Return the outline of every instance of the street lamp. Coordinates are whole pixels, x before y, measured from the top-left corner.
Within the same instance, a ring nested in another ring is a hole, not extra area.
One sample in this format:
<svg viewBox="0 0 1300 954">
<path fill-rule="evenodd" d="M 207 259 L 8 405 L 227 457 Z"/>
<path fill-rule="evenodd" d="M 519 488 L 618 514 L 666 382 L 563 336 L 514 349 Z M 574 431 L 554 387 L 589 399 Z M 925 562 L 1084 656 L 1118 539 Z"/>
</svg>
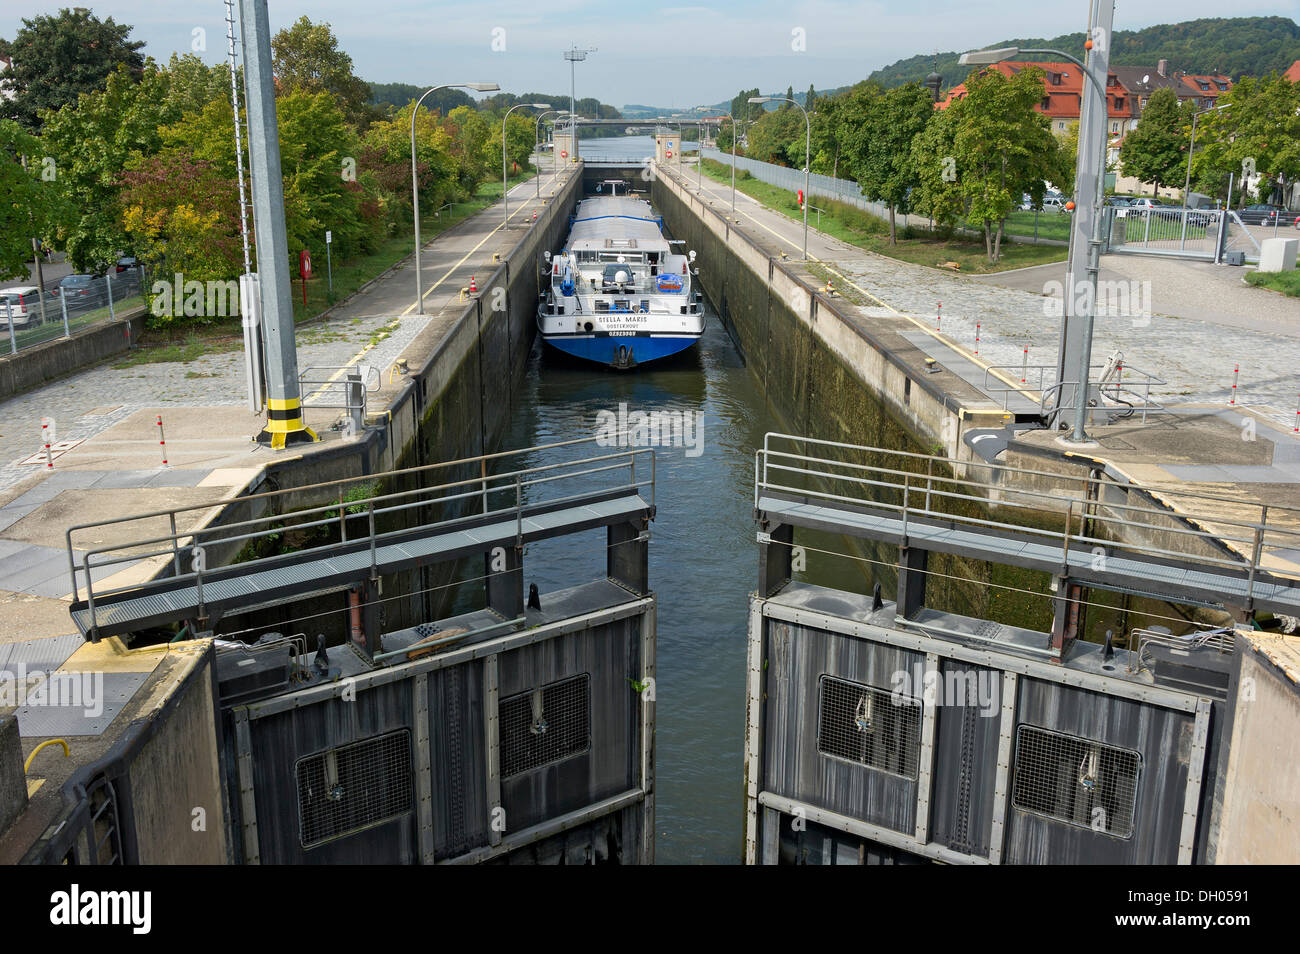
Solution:
<svg viewBox="0 0 1300 954">
<path fill-rule="evenodd" d="M 502 130 L 503 197 L 503 233 L 508 226 L 508 191 L 506 135 L 508 118 L 511 112 L 518 108 L 527 107 L 549 110 L 551 105 L 547 103 L 520 103 L 508 109 L 503 119 Z"/>
<path fill-rule="evenodd" d="M 483 92 L 500 90 L 496 83 L 465 83 L 463 84 L 447 84 L 429 89 L 417 100 L 412 110 L 410 136 L 411 148 L 414 229 L 415 245 L 415 274 L 417 286 L 417 308 L 419 314 L 424 314 L 423 303 L 423 292 L 421 276 L 420 251 L 421 247 L 420 236 L 417 168 L 415 134 L 415 118 L 421 103 L 429 94 L 441 89 L 450 88 L 463 88 Z"/>
<path fill-rule="evenodd" d="M 535 122 L 535 148 L 534 152 L 538 154 L 538 173 L 536 177 L 537 191 L 537 197 L 540 198 L 540 155 L 538 148 L 540 129 L 540 122 L 546 115 L 552 112 L 557 112 L 557 118 L 568 115 L 567 111 L 551 109 L 549 109 L 544 112 L 539 114 Z"/>
<path fill-rule="evenodd" d="M 1193 118 L 1189 151 L 1187 162 L 1187 170 L 1183 195 L 1184 207 L 1188 207 L 1188 199 L 1190 184 L 1190 172 L 1195 143 L 1196 123 L 1199 115 L 1213 111 L 1231 108 L 1231 103 L 1205 108 L 1194 113 Z"/>
<path fill-rule="evenodd" d="M 789 102 L 799 108 L 804 115 L 806 126 L 805 173 L 805 186 L 803 197 L 803 215 L 804 219 L 803 240 L 803 260 L 808 261 L 807 243 L 808 229 L 808 206 L 810 201 L 809 188 L 810 166 L 810 122 L 806 109 L 794 100 L 786 97 L 766 97 L 760 96 L 747 99 L 750 104 L 761 104 L 771 102 Z M 734 126 L 733 128 L 733 146 L 734 144 Z"/>
<path fill-rule="evenodd" d="M 735 151 L 737 138 L 736 121 L 734 115 L 734 107 L 732 107 L 727 117 L 723 117 L 731 120 L 732 128 L 731 159 L 732 186 L 731 211 L 735 213 L 736 183 L 736 155 Z M 721 124 L 722 118 L 720 118 L 719 125 Z"/>
<path fill-rule="evenodd" d="M 702 173 L 703 155 L 704 135 L 698 122 L 697 125 L 697 189 L 702 195 Z M 706 106 L 698 106 L 693 108 L 693 111 L 709 111 L 710 107 Z"/>
<path fill-rule="evenodd" d="M 589 53 L 597 52 L 596 48 L 580 49 L 576 45 L 563 54 L 565 60 L 569 61 L 571 65 L 571 98 L 570 111 L 571 147 L 574 159 L 578 157 L 579 153 L 577 137 L 576 120 L 577 116 L 575 95 L 576 85 L 576 62 L 584 61 Z"/>
<path fill-rule="evenodd" d="M 1082 321 L 1075 341 L 1078 351 L 1078 381 L 1076 385 L 1076 413 L 1069 442 L 1088 443 L 1085 427 L 1087 413 L 1094 317 L 1102 236 L 1106 158 L 1108 143 L 1108 98 L 1102 84 L 1079 59 L 1063 51 L 1048 49 L 1006 47 L 965 53 L 959 59 L 960 65 L 987 65 L 1025 53 L 1053 55 L 1074 64 L 1091 83 L 1100 100 L 1099 142 L 1090 150 L 1083 134 L 1082 107 L 1080 118 L 1080 132 L 1076 165 L 1076 181 L 1095 175 L 1091 229 L 1085 266 L 1090 293 L 1080 315 L 1073 315 Z M 1084 206 L 1077 206 L 1067 258 L 1067 288 L 1063 293 L 1067 321 L 1062 326 L 1058 360 L 1057 408 L 1061 409 L 1066 377 L 1066 366 L 1071 339 L 1068 321 L 1078 296 L 1074 280 L 1074 266 L 1082 241 L 1082 231 L 1088 223 L 1080 220 Z M 1091 25 L 1109 34 L 1111 9 L 1104 4 L 1098 12 L 1100 22 Z M 1101 59 L 1103 77 L 1109 73 L 1102 47 L 1093 52 L 1093 57 Z"/>
</svg>

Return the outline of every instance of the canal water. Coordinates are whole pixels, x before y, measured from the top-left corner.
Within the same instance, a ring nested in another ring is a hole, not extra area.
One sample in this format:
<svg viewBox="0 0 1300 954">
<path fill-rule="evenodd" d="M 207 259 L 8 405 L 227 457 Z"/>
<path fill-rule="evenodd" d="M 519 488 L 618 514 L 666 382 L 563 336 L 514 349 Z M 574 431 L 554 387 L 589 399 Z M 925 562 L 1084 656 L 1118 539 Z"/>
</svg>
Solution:
<svg viewBox="0 0 1300 954">
<path fill-rule="evenodd" d="M 536 341 L 518 396 L 518 409 L 502 448 L 521 448 L 597 435 L 600 411 L 665 411 L 698 413 L 702 426 L 698 447 L 656 450 L 656 518 L 651 527 L 650 583 L 657 596 L 656 858 L 663 863 L 740 863 L 743 849 L 743 747 L 746 682 L 746 633 L 749 595 L 757 586 L 758 555 L 752 506 L 754 452 L 766 431 L 782 429 L 770 416 L 764 396 L 711 305 L 707 302 L 705 333 L 690 351 L 628 372 L 616 372 L 571 359 Z M 525 583 L 536 583 L 542 593 L 605 575 L 604 531 L 530 545 L 525 554 Z M 860 567 L 809 554 L 808 575 L 825 584 L 859 589 L 864 585 Z M 654 150 L 652 137 L 621 137 L 582 143 L 584 155 L 636 156 L 638 145 Z M 603 452 L 590 444 L 539 451 L 519 459 L 530 467 Z"/>
</svg>

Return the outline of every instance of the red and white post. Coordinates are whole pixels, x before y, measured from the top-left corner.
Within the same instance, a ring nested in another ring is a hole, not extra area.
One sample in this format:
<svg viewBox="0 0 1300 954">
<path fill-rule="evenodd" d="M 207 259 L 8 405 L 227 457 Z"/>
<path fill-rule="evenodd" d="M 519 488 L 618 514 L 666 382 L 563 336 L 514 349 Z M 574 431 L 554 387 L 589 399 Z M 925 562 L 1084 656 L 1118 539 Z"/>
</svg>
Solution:
<svg viewBox="0 0 1300 954">
<path fill-rule="evenodd" d="M 162 417 L 158 414 L 157 419 L 157 426 L 159 430 L 160 444 L 162 452 L 162 464 L 165 468 L 169 466 L 167 455 Z"/>
</svg>

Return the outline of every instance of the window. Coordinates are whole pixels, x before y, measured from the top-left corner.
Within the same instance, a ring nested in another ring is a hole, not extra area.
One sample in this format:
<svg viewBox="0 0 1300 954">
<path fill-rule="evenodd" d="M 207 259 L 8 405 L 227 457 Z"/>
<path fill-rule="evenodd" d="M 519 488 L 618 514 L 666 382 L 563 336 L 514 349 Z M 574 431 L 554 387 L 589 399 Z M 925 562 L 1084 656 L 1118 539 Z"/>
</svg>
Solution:
<svg viewBox="0 0 1300 954">
<path fill-rule="evenodd" d="M 1142 97 L 1140 100 L 1140 107 L 1145 108 L 1148 101 L 1148 97 Z"/>
<path fill-rule="evenodd" d="M 1058 121 L 1057 126 L 1059 130 L 1066 130 L 1066 122 L 1062 121 Z"/>
<path fill-rule="evenodd" d="M 1013 805 L 1019 809 L 1044 815 L 1067 823 L 1124 838 L 1132 834 L 1141 757 L 1136 751 L 1028 725 L 1020 725 L 1017 731 L 1013 793 Z"/>
<path fill-rule="evenodd" d="M 501 700 L 499 707 L 501 774 L 505 779 L 585 752 L 590 749 L 590 702 L 589 675 L 585 673 Z"/>
<path fill-rule="evenodd" d="M 401 816 L 412 810 L 412 763 L 410 749 L 409 730 L 404 729 L 305 757 L 296 763 L 296 772 L 301 844 L 309 848 Z"/>
<path fill-rule="evenodd" d="M 1045 111 L 1049 109 L 1050 103 L 1050 96 L 1044 96 L 1040 103 L 1040 108 Z"/>
<path fill-rule="evenodd" d="M 917 777 L 919 757 L 922 704 L 919 699 L 897 695 L 884 690 L 823 674 L 819 687 L 818 750 L 821 754 L 913 779 Z"/>
</svg>

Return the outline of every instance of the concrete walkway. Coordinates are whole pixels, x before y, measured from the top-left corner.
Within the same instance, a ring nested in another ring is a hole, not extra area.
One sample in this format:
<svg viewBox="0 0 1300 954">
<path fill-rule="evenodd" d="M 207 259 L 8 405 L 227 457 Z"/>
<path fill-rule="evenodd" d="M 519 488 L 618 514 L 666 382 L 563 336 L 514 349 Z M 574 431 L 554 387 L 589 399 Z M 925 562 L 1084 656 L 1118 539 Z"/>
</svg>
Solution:
<svg viewBox="0 0 1300 954">
<path fill-rule="evenodd" d="M 76 632 L 67 612 L 72 590 L 64 533 L 73 525 L 235 497 L 281 452 L 253 443 L 266 418 L 248 411 L 241 345 L 230 352 L 208 354 L 187 363 L 126 364 L 127 354 L 0 404 L 0 643 Z M 492 258 L 518 241 L 518 231 L 537 209 L 537 183 L 530 179 L 510 190 L 511 232 L 503 232 L 500 202 L 436 237 L 421 252 L 425 315 L 416 313 L 413 255 L 333 310 L 326 319 L 297 328 L 299 370 L 322 368 L 314 376 L 329 378 L 345 366 L 365 365 L 380 390 L 367 396 L 369 411 L 382 411 L 403 380 L 389 384 L 389 369 L 411 348 L 426 353 L 452 323 L 451 308 L 473 275 L 485 276 L 498 267 Z M 336 392 L 304 389 L 305 420 L 323 439 L 319 445 L 295 445 L 292 455 L 309 454 L 340 440 L 341 410 L 321 405 L 337 402 Z M 53 468 L 47 466 L 41 438 L 42 418 L 54 425 Z M 574 172 L 544 173 L 540 185 L 545 198 Z M 160 446 L 157 419 L 162 415 L 166 445 Z M 78 550 L 97 542 L 78 540 Z"/>
</svg>

